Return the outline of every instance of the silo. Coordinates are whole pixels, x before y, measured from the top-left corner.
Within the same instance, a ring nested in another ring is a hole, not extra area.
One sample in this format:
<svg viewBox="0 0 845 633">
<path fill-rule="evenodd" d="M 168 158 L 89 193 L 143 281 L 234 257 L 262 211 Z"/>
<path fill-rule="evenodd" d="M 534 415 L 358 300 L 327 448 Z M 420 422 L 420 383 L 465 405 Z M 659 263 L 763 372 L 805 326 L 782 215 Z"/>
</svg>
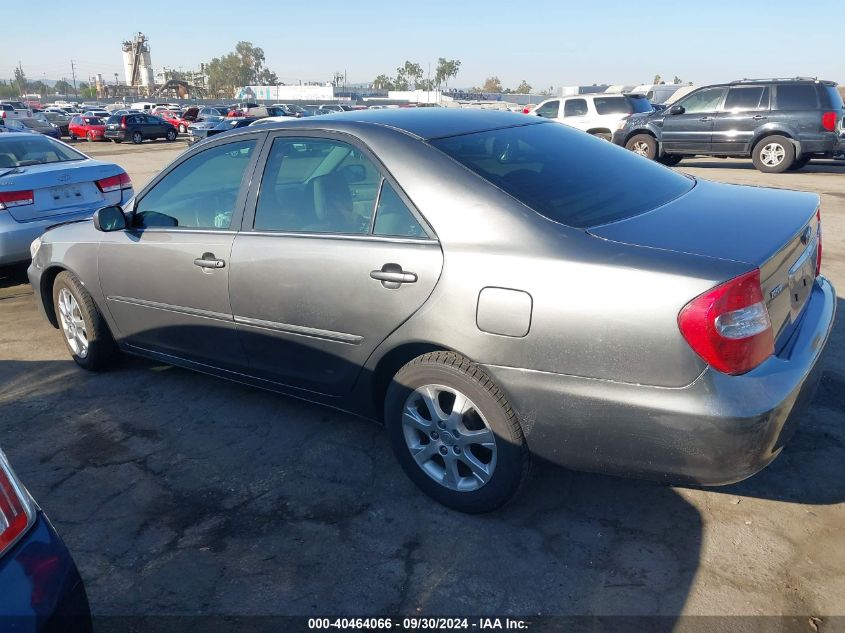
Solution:
<svg viewBox="0 0 845 633">
<path fill-rule="evenodd" d="M 146 42 L 143 45 L 141 59 L 141 75 L 140 79 L 143 86 L 148 88 L 155 86 L 154 73 L 151 62 L 149 46 Z"/>
<path fill-rule="evenodd" d="M 133 60 L 132 43 L 127 41 L 123 43 L 122 49 L 123 51 L 123 62 L 126 85 L 130 86 L 133 84 L 132 79 Z"/>
</svg>

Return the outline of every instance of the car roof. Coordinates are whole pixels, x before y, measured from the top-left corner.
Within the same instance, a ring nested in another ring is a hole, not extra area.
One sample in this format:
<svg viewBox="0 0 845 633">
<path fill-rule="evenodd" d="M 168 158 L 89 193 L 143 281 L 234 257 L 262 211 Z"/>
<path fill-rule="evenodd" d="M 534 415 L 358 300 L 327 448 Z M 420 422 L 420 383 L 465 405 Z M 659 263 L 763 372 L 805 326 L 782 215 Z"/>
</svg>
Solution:
<svg viewBox="0 0 845 633">
<path fill-rule="evenodd" d="M 450 108 L 399 108 L 389 109 L 348 111 L 317 117 L 310 117 L 275 123 L 269 123 L 261 128 L 278 129 L 310 129 L 317 128 L 328 129 L 355 128 L 363 126 L 378 126 L 392 128 L 421 139 L 431 139 L 468 134 L 494 129 L 527 125 L 548 123 L 546 120 L 527 117 L 523 114 L 489 110 Z"/>
</svg>

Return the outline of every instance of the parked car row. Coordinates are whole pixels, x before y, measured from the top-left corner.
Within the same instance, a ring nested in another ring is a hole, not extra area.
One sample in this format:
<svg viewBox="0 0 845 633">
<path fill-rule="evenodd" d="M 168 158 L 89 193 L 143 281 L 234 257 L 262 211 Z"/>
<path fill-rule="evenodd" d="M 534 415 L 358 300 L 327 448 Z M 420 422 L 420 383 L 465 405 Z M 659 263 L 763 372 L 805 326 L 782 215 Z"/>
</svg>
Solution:
<svg viewBox="0 0 845 633">
<path fill-rule="evenodd" d="M 758 171 L 777 173 L 802 169 L 812 158 L 831 158 L 843 154 L 842 134 L 845 127 L 845 111 L 842 98 L 834 82 L 800 78 L 745 80 L 696 88 L 667 107 L 656 107 L 642 94 L 588 94 L 549 99 L 523 112 L 554 120 L 613 142 L 650 159 L 674 166 L 685 157 L 700 156 L 751 158 Z"/>
</svg>

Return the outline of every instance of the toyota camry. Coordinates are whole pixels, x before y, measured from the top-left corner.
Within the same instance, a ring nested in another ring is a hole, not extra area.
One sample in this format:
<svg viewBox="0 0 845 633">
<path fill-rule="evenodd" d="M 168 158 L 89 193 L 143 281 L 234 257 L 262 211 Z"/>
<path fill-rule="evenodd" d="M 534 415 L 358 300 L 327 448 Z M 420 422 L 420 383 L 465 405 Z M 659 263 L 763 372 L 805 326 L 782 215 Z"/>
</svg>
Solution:
<svg viewBox="0 0 845 633">
<path fill-rule="evenodd" d="M 794 429 L 819 377 L 821 355 L 834 321 L 835 291 L 820 272 L 822 251 L 819 198 L 812 194 L 719 184 L 694 179 L 566 126 L 504 112 L 420 109 L 353 112 L 245 128 L 210 139 L 181 155 L 124 205 L 100 208 L 92 219 L 50 229 L 34 245 L 29 276 L 45 316 L 61 333 L 75 362 L 88 370 L 106 369 L 119 350 L 348 410 L 383 423 L 400 464 L 416 485 L 441 503 L 469 513 L 491 510 L 511 498 L 526 479 L 532 459 L 576 469 L 702 484 L 723 484 L 749 477 L 775 459 Z"/>
</svg>

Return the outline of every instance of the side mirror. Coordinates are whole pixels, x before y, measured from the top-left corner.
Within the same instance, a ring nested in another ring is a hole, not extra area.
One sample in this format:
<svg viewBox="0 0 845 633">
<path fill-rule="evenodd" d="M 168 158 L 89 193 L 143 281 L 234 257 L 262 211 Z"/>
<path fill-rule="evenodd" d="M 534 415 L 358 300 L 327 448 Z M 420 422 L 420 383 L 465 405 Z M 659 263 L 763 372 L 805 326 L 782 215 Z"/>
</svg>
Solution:
<svg viewBox="0 0 845 633">
<path fill-rule="evenodd" d="M 121 231 L 127 229 L 127 221 L 125 216 L 121 207 L 117 205 L 112 205 L 101 208 L 94 212 L 93 217 L 94 227 L 99 231 L 106 232 Z"/>
<path fill-rule="evenodd" d="M 685 113 L 685 109 L 683 106 L 679 105 L 674 105 L 670 107 L 669 112 L 670 115 L 677 115 Z"/>
</svg>

